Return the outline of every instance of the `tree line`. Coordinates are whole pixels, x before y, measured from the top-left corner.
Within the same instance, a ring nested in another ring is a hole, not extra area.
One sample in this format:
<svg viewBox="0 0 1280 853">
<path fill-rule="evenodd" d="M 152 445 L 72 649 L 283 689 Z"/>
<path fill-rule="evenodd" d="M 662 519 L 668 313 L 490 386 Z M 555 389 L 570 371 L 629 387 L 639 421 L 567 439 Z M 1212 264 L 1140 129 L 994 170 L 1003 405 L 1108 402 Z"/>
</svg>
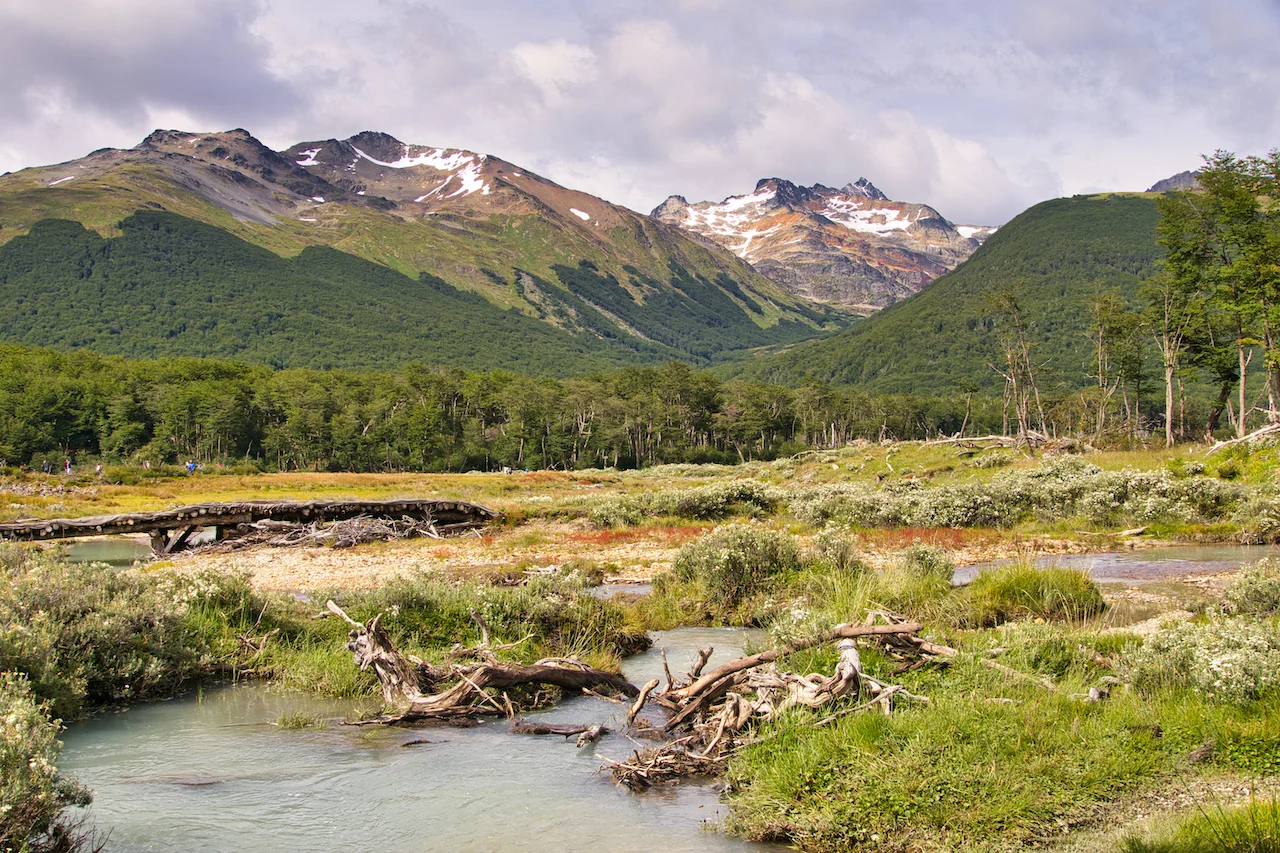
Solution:
<svg viewBox="0 0 1280 853">
<path fill-rule="evenodd" d="M 726 381 L 678 362 L 560 381 L 501 371 L 474 371 L 413 365 L 386 372 L 288 370 L 215 359 L 129 359 L 80 351 L 70 353 L 0 344 L 0 460 L 35 467 L 50 456 L 127 463 L 230 463 L 241 459 L 271 470 L 432 471 L 513 468 L 633 467 L 676 462 L 734 463 L 841 445 L 856 439 L 917 439 L 997 428 L 1001 417 L 995 401 L 870 393 L 813 383 L 794 389 L 748 381 Z"/>
<path fill-rule="evenodd" d="M 1223 150 L 1205 158 L 1205 167 L 1197 175 L 1200 189 L 1168 194 L 1159 200 L 1158 240 L 1168 253 L 1161 272 L 1144 287 L 1148 316 L 1164 372 L 1166 444 L 1174 443 L 1183 376 L 1191 370 L 1208 377 L 1217 387 L 1216 399 L 1205 425 L 1211 434 L 1225 409 L 1238 435 L 1245 436 L 1250 413 L 1273 424 L 1280 416 L 1277 407 L 1280 394 L 1280 152 L 1279 148 L 1264 156 L 1239 157 Z M 1262 403 L 1250 400 L 1251 374 L 1262 376 Z"/>
</svg>

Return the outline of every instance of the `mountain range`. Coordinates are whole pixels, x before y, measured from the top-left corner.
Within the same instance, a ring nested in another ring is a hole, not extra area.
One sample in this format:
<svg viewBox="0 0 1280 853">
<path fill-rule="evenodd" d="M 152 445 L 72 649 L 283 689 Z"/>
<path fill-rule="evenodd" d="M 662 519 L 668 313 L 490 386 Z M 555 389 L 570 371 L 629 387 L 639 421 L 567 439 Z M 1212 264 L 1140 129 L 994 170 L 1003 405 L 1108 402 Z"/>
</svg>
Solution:
<svg viewBox="0 0 1280 853">
<path fill-rule="evenodd" d="M 656 219 L 701 235 L 733 252 L 791 293 L 864 316 L 914 293 L 967 258 L 995 228 L 982 226 L 955 226 L 929 205 L 892 201 L 864 177 L 837 190 L 820 184 L 807 188 L 776 177 L 760 180 L 752 193 L 730 197 L 719 203 L 705 201 L 690 205 L 684 197 L 673 194 L 650 214 Z"/>
<path fill-rule="evenodd" d="M 444 346 L 446 340 L 467 341 L 461 315 L 431 303 L 445 290 L 395 285 L 397 305 L 371 306 L 351 316 L 349 325 L 378 327 L 381 317 L 401 314 L 408 325 L 391 337 L 408 345 L 395 350 L 357 351 L 352 336 L 342 334 L 331 307 L 306 297 L 306 276 L 278 266 L 325 259 L 328 266 L 357 276 L 346 284 L 355 298 L 377 273 L 355 260 L 398 274 L 410 283 L 435 282 L 454 294 L 478 294 L 465 314 L 485 314 L 491 326 L 512 309 L 530 325 L 526 340 L 549 336 L 559 342 L 531 365 L 504 352 L 501 339 L 487 341 L 494 353 L 485 362 L 535 372 L 571 373 L 580 367 L 551 358 L 551 353 L 589 349 L 601 357 L 593 364 L 636 363 L 677 357 L 700 363 L 731 357 L 748 349 L 797 341 L 842 327 L 850 316 L 794 296 L 736 256 L 685 231 L 555 183 L 500 159 L 467 151 L 409 145 L 371 131 L 346 139 L 299 143 L 284 152 L 273 151 L 244 130 L 200 134 L 158 129 L 132 150 L 102 149 L 75 161 L 0 176 L 0 297 L 25 308 L 0 318 L 0 339 L 146 355 L 148 349 L 188 355 L 235 355 L 251 352 L 281 365 L 374 365 L 382 360 L 467 361 L 473 347 Z M 183 306 L 185 329 L 160 340 L 156 328 L 142 334 L 128 315 L 128 304 Z M 163 240 L 141 239 L 140 227 L 159 229 L 177 247 L 185 241 L 207 248 L 228 239 L 242 243 L 188 257 L 188 266 L 175 271 Z M 279 305 L 288 303 L 290 333 L 262 323 L 262 335 L 276 340 L 231 343 L 251 318 L 281 313 Z M 270 305 L 255 269 L 281 268 Z M 269 252 L 256 267 L 219 264 L 217 251 L 241 258 Z M 82 291 L 81 282 L 96 281 L 100 298 L 83 308 L 71 295 Z M 50 220 L 72 221 L 102 241 L 69 238 L 74 233 Z M 343 300 L 339 273 L 327 274 L 327 299 Z M 299 346 L 297 336 L 324 327 L 331 337 Z M 413 342 L 412 325 L 428 322 L 435 338 Z M 220 292 L 239 292 L 238 303 L 212 310 Z M 202 281 L 197 300 L 179 282 Z M 36 242 L 49 262 L 32 262 Z M 286 280 L 299 292 L 281 292 Z"/>
</svg>

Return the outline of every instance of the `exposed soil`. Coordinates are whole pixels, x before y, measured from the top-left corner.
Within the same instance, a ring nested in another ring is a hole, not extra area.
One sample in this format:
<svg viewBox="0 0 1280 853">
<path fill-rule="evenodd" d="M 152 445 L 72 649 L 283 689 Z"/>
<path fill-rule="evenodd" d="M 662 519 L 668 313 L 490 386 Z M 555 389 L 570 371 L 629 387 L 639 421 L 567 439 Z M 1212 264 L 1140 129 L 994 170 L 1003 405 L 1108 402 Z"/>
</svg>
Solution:
<svg viewBox="0 0 1280 853">
<path fill-rule="evenodd" d="M 324 547 L 256 547 L 225 553 L 193 553 L 172 558 L 177 568 L 195 570 L 206 568 L 250 572 L 254 584 L 263 589 L 372 588 L 401 573 L 436 572 L 456 577 L 479 576 L 517 579 L 526 570 L 561 566 L 572 561 L 588 561 L 603 567 L 607 580 L 643 582 L 669 567 L 680 546 L 712 530 L 714 525 L 646 526 L 617 530 L 596 530 L 584 520 L 562 521 L 535 519 L 512 528 L 496 527 L 483 534 L 475 533 L 444 539 L 417 539 L 368 544 L 342 550 Z M 1137 546 L 1126 542 L 1080 541 L 1039 536 L 1003 535 L 996 531 L 908 530 L 875 531 L 859 539 L 859 556 L 875 568 L 889 564 L 904 548 L 920 543 L 945 547 L 959 566 L 1024 555 L 1075 554 Z M 1168 543 L 1141 541 L 1141 547 Z"/>
</svg>

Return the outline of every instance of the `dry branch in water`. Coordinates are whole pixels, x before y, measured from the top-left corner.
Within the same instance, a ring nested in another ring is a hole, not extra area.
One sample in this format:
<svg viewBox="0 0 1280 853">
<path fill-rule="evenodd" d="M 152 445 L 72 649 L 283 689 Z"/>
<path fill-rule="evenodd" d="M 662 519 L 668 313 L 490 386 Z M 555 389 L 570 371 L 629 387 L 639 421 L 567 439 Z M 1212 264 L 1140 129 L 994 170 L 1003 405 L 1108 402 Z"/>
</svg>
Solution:
<svg viewBox="0 0 1280 853">
<path fill-rule="evenodd" d="M 639 690 L 621 676 L 565 659 L 549 659 L 530 665 L 500 662 L 491 651 L 481 648 L 470 651 L 477 662 L 435 667 L 397 650 L 383 626 L 381 613 L 367 625 L 352 619 L 331 599 L 326 606 L 353 627 L 348 636 L 347 648 L 353 653 L 354 663 L 362 670 L 372 669 L 380 681 L 385 702 L 398 712 L 379 718 L 375 722 L 407 723 L 434 720 L 456 721 L 509 713 L 511 706 L 506 690 L 527 685 L 550 685 L 573 691 L 605 689 L 635 697 Z M 431 694 L 425 691 L 450 681 L 450 685 Z M 498 695 L 506 701 L 505 706 L 497 702 Z"/>
<path fill-rule="evenodd" d="M 955 650 L 919 639 L 920 624 L 899 619 L 886 625 L 843 625 L 818 636 L 726 662 L 701 675 L 711 650 L 703 650 L 687 683 L 668 683 L 665 690 L 650 694 L 659 684 L 657 678 L 649 682 L 627 715 L 627 726 L 632 726 L 647 700 L 671 712 L 660 730 L 674 739 L 609 765 L 615 781 L 634 790 L 643 790 L 654 784 L 689 777 L 721 774 L 730 755 L 754 736 L 754 728 L 796 706 L 819 708 L 870 693 L 871 701 L 828 717 L 824 722 L 875 705 L 890 714 L 895 696 L 927 703 L 926 697 L 915 696 L 898 685 L 887 684 L 863 672 L 856 639 L 867 638 L 894 644 L 919 657 Z M 780 672 L 775 663 L 790 653 L 835 640 L 840 654 L 832 675 Z M 634 731 L 639 737 L 657 733 L 649 728 Z"/>
</svg>

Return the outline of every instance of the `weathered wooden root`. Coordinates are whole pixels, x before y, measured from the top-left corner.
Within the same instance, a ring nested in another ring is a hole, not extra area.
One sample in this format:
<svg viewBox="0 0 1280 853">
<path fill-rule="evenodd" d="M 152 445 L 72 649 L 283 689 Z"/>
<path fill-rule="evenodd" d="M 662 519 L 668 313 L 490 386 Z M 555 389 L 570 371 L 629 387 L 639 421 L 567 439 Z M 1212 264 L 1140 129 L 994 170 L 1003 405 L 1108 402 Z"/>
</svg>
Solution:
<svg viewBox="0 0 1280 853">
<path fill-rule="evenodd" d="M 607 690 L 633 697 L 640 691 L 623 677 L 570 660 L 548 660 L 529 665 L 499 662 L 488 649 L 472 650 L 479 662 L 467 664 L 455 663 L 446 667 L 435 667 L 398 651 L 383 627 L 381 613 L 366 625 L 350 618 L 337 604 L 330 600 L 326 607 L 350 624 L 347 647 L 353 654 L 354 663 L 362 670 L 372 669 L 380 681 L 385 702 L 397 711 L 376 721 L 404 723 L 419 721 L 473 719 L 480 716 L 511 715 L 514 709 L 504 691 L 514 687 L 533 684 L 554 686 L 573 691 Z M 450 685 L 433 693 L 424 692 L 451 680 Z M 500 704 L 491 690 L 499 691 L 506 704 Z"/>
<path fill-rule="evenodd" d="M 513 734 L 536 735 L 560 735 L 566 738 L 577 735 L 576 747 L 580 748 L 595 742 L 601 737 L 611 731 L 608 727 L 602 724 L 571 724 L 531 723 L 522 719 L 513 719 L 510 729 Z"/>
</svg>

